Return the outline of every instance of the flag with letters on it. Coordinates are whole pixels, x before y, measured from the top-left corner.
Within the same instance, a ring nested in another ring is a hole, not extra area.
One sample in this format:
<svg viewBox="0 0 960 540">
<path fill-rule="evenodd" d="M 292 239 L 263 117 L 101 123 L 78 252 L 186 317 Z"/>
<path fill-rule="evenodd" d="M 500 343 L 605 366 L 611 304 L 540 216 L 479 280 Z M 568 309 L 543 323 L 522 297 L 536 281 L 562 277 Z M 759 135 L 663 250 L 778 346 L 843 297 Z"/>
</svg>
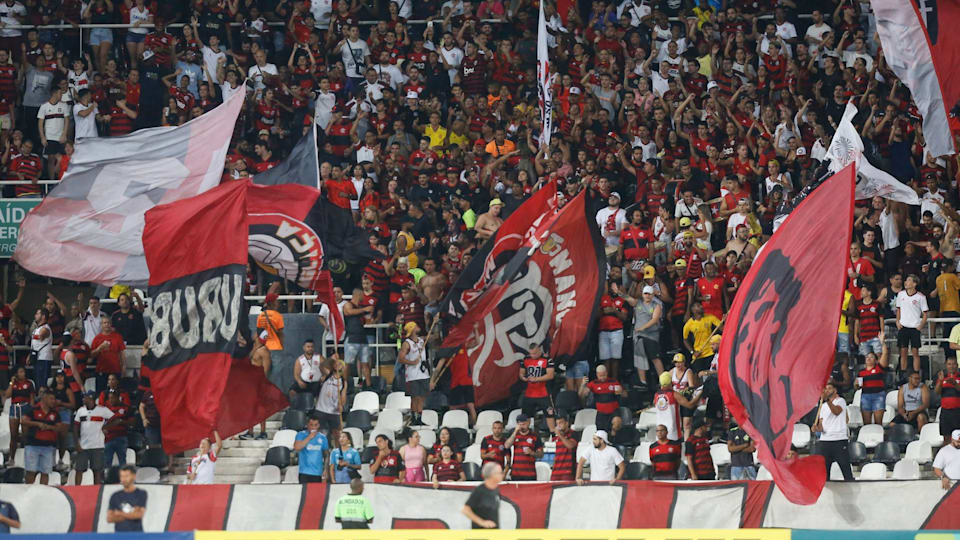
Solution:
<svg viewBox="0 0 960 540">
<path fill-rule="evenodd" d="M 551 74 L 549 55 L 549 49 L 547 43 L 547 29 L 543 3 L 541 2 L 539 8 L 539 14 L 537 48 L 537 78 L 540 110 L 541 116 L 541 129 L 539 143 L 542 147 L 549 146 L 553 125 L 553 103 L 551 86 L 553 81 Z"/>
</svg>

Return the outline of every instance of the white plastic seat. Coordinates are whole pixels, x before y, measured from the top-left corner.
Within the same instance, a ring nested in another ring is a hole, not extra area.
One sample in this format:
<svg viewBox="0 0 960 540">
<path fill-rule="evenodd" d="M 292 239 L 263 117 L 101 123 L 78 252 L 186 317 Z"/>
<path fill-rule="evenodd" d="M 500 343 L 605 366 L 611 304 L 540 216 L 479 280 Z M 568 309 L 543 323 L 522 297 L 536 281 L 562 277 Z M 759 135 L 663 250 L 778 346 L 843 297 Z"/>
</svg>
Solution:
<svg viewBox="0 0 960 540">
<path fill-rule="evenodd" d="M 18 467 L 25 468 L 25 450 L 22 446 L 16 449 L 13 462 L 14 467 Z"/>
<path fill-rule="evenodd" d="M 380 413 L 377 419 L 375 429 L 385 431 L 389 430 L 395 433 L 401 431 L 403 428 L 403 415 L 399 410 L 393 409 L 383 409 Z"/>
<path fill-rule="evenodd" d="M 62 485 L 61 476 L 60 472 L 53 471 L 49 473 L 47 485 L 52 486 L 58 486 Z M 40 484 L 41 475 L 37 474 L 34 480 L 33 484 Z"/>
<path fill-rule="evenodd" d="M 276 432 L 269 447 L 284 446 L 292 450 L 297 433 L 297 431 L 290 429 L 281 429 Z"/>
<path fill-rule="evenodd" d="M 351 411 L 358 410 L 367 410 L 371 415 L 375 415 L 380 411 L 379 398 L 375 392 L 369 391 L 361 391 L 355 395 L 351 409 Z"/>
<path fill-rule="evenodd" d="M 299 467 L 295 465 L 287 467 L 284 473 L 283 484 L 299 484 Z M 363 468 L 367 468 L 365 465 Z"/>
<path fill-rule="evenodd" d="M 583 445 L 588 447 L 592 447 L 592 440 L 597 431 L 597 428 L 595 424 L 591 424 L 586 426 L 582 429 L 581 438 L 581 444 L 577 446 Z"/>
<path fill-rule="evenodd" d="M 884 433 L 882 425 L 872 424 L 868 424 L 861 428 L 858 434 L 857 441 L 863 443 L 867 449 L 872 449 L 879 445 L 884 439 Z"/>
<path fill-rule="evenodd" d="M 919 464 L 926 464 L 932 462 L 932 448 L 930 443 L 927 441 L 916 440 L 909 443 L 904 454 L 904 459 L 913 459 Z"/>
<path fill-rule="evenodd" d="M 367 443 L 367 447 L 376 446 L 376 439 L 379 435 L 383 435 L 387 437 L 396 446 L 395 432 L 393 431 L 377 427 L 370 431 L 369 438 Z"/>
<path fill-rule="evenodd" d="M 637 421 L 636 428 L 639 430 L 653 431 L 657 424 L 657 419 L 656 410 L 651 408 L 642 411 L 639 416 Z"/>
<path fill-rule="evenodd" d="M 508 430 L 513 430 L 516 426 L 516 420 L 523 411 L 520 409 L 514 409 L 509 413 L 508 418 L 507 424 L 505 428 Z M 530 418 L 530 424 L 531 430 L 534 426 L 534 420 Z"/>
<path fill-rule="evenodd" d="M 848 419 L 847 424 L 849 428 L 858 428 L 863 426 L 863 420 L 861 410 L 859 406 L 851 405 L 847 407 Z"/>
<path fill-rule="evenodd" d="M 479 465 L 482 463 L 481 452 L 481 448 L 479 444 L 474 444 L 469 446 L 465 449 L 464 458 L 464 462 L 470 462 L 475 463 Z"/>
<path fill-rule="evenodd" d="M 399 410 L 402 414 L 410 411 L 412 398 L 403 392 L 392 392 L 387 397 L 383 409 L 386 410 Z"/>
<path fill-rule="evenodd" d="M 854 394 L 853 401 L 850 403 L 859 407 L 861 406 L 861 401 L 862 389 L 857 389 Z"/>
<path fill-rule="evenodd" d="M 921 428 L 919 440 L 927 442 L 931 445 L 932 448 L 940 448 L 943 444 L 943 438 L 940 434 L 940 427 L 939 423 L 935 422 L 926 424 Z"/>
<path fill-rule="evenodd" d="M 362 448 L 363 444 L 363 433 L 360 428 L 352 427 L 348 427 L 341 430 L 346 433 L 350 436 L 353 447 L 357 449 Z M 338 441 L 328 441 L 334 448 L 338 447 Z"/>
<path fill-rule="evenodd" d="M 865 480 L 885 480 L 887 476 L 887 470 L 886 465 L 879 463 L 868 463 L 862 468 L 858 479 L 862 481 Z"/>
<path fill-rule="evenodd" d="M 126 463 L 131 464 L 136 464 L 136 453 L 132 448 L 127 448 L 125 456 L 126 459 Z M 119 465 L 119 461 L 115 453 L 112 458 L 111 466 Z"/>
<path fill-rule="evenodd" d="M 91 391 L 96 391 L 96 377 L 89 377 L 84 380 L 84 392 Z M 8 411 L 9 409 L 4 408 Z"/>
<path fill-rule="evenodd" d="M 492 426 L 486 425 L 477 425 L 474 440 L 475 443 L 481 443 L 485 437 L 492 434 Z"/>
<path fill-rule="evenodd" d="M 421 415 L 421 424 L 429 427 L 435 430 L 439 427 L 439 416 L 437 412 L 433 410 L 424 409 Z"/>
<path fill-rule="evenodd" d="M 596 417 L 597 413 L 596 409 L 589 408 L 577 411 L 572 428 L 574 431 L 582 431 L 587 426 L 596 424 Z"/>
<path fill-rule="evenodd" d="M 649 449 L 652 443 L 648 442 L 641 442 L 639 446 L 635 449 L 633 457 L 631 461 L 643 463 L 648 465 L 652 465 L 649 455 Z"/>
<path fill-rule="evenodd" d="M 436 432 L 430 429 L 420 429 L 416 431 L 420 434 L 421 439 L 420 444 L 427 449 L 431 449 L 436 442 L 437 438 Z"/>
<path fill-rule="evenodd" d="M 896 411 L 898 404 L 898 400 L 899 390 L 892 390 L 886 393 L 885 402 L 885 408 L 891 408 Z"/>
<path fill-rule="evenodd" d="M 94 485 L 94 476 L 92 470 L 89 469 L 83 473 L 81 479 L 81 485 L 85 486 L 90 485 Z M 72 470 L 68 473 L 66 485 L 74 486 L 75 484 L 76 470 Z"/>
<path fill-rule="evenodd" d="M 840 467 L 838 463 L 834 462 L 831 467 L 829 478 L 830 481 L 843 481 L 844 479 Z"/>
<path fill-rule="evenodd" d="M 537 481 L 542 482 L 550 481 L 552 473 L 552 467 L 545 462 L 541 461 L 535 462 L 536 473 L 536 477 Z"/>
<path fill-rule="evenodd" d="M 456 428 L 469 429 L 469 414 L 464 410 L 458 409 L 447 411 L 443 416 L 441 427 Z"/>
<path fill-rule="evenodd" d="M 156 484 L 160 482 L 161 475 L 159 470 L 154 467 L 138 467 L 136 473 L 136 483 L 141 484 Z"/>
<path fill-rule="evenodd" d="M 475 426 L 477 429 L 481 426 L 492 426 L 497 421 L 503 421 L 503 416 L 501 412 L 496 410 L 488 410 L 484 411 L 480 411 L 478 414 Z"/>
<path fill-rule="evenodd" d="M 893 478 L 899 480 L 919 480 L 921 477 L 920 467 L 918 462 L 913 459 L 905 458 L 896 463 L 893 470 Z"/>
<path fill-rule="evenodd" d="M 895 406 L 893 408 L 888 405 L 885 408 L 884 413 L 882 417 L 881 424 L 884 428 L 885 427 L 889 426 L 897 414 Z"/>
<path fill-rule="evenodd" d="M 252 305 L 251 307 L 250 305 L 249 315 L 259 315 L 262 311 L 262 306 L 256 305 Z"/>
<path fill-rule="evenodd" d="M 710 445 L 710 451 L 711 457 L 715 466 L 729 465 L 731 460 L 730 452 L 726 443 L 716 443 Z"/>
<path fill-rule="evenodd" d="M 252 484 L 256 485 L 265 484 L 277 484 L 281 483 L 281 472 L 278 466 L 272 465 L 261 465 L 256 470 Z"/>
<path fill-rule="evenodd" d="M 811 439 L 811 432 L 810 427 L 802 423 L 795 423 L 792 438 L 792 444 L 798 448 L 806 448 L 809 446 Z"/>
</svg>

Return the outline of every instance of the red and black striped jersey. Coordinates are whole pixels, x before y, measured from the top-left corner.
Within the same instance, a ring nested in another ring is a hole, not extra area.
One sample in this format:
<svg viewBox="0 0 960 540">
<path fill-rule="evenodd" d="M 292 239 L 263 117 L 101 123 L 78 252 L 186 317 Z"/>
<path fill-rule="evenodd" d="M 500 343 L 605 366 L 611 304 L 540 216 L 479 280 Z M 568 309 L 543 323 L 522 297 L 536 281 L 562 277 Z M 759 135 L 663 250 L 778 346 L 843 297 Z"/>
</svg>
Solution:
<svg viewBox="0 0 960 540">
<path fill-rule="evenodd" d="M 882 366 L 878 364 L 870 369 L 863 369 L 858 373 L 858 377 L 862 379 L 861 382 L 862 393 L 867 394 L 872 394 L 884 392 L 886 386 L 885 377 L 887 370 Z"/>
<path fill-rule="evenodd" d="M 571 481 L 575 480 L 576 461 L 577 442 L 574 438 L 573 431 L 568 429 L 564 436 L 567 440 L 571 440 L 575 443 L 572 448 L 568 448 L 555 437 L 556 445 L 555 456 L 550 481 Z"/>
<path fill-rule="evenodd" d="M 680 441 L 669 440 L 663 444 L 656 440 L 649 448 L 649 454 L 650 460 L 653 466 L 655 477 L 672 478 L 676 478 L 681 462 L 682 447 Z"/>
<path fill-rule="evenodd" d="M 702 477 L 709 476 L 715 472 L 710 449 L 710 445 L 707 439 L 703 437 L 692 436 L 686 443 L 685 453 L 689 463 L 693 463 L 694 469 L 698 477 Z"/>
<path fill-rule="evenodd" d="M 125 113 L 123 109 L 118 106 L 114 106 L 110 111 L 111 120 L 109 126 L 109 132 L 110 136 L 117 136 L 129 134 L 133 131 L 133 120 Z"/>
<path fill-rule="evenodd" d="M 492 434 L 484 437 L 481 442 L 481 454 L 486 454 L 492 452 L 497 456 L 495 458 L 483 457 L 483 463 L 497 463 L 504 467 L 506 466 L 507 459 L 509 452 L 505 445 L 506 440 L 505 438 L 497 439 Z"/>
<path fill-rule="evenodd" d="M 513 446 L 513 460 L 511 474 L 511 478 L 515 480 L 519 479 L 528 480 L 536 479 L 536 470 L 535 465 L 536 459 L 536 452 L 542 449 L 543 445 L 538 435 L 534 431 L 530 430 L 524 434 L 515 434 Z M 529 454 L 523 450 L 527 448 L 531 449 Z"/>
<path fill-rule="evenodd" d="M 17 78 L 17 71 L 16 67 L 10 64 L 0 65 L 0 95 L 2 95 L 12 102 L 16 100 L 17 90 L 16 84 Z"/>
<path fill-rule="evenodd" d="M 960 409 L 960 374 L 956 373 L 946 375 L 941 386 L 941 407 L 944 409 Z"/>
</svg>

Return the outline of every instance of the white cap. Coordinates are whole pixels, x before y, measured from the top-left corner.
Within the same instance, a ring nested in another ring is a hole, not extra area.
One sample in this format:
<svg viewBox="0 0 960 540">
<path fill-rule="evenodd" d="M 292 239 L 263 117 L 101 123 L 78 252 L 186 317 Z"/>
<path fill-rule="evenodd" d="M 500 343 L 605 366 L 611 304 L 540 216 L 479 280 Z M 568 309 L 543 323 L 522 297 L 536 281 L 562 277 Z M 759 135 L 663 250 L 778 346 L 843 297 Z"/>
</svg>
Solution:
<svg viewBox="0 0 960 540">
<path fill-rule="evenodd" d="M 951 435 L 951 439 L 960 441 L 960 429 L 957 429 L 952 431 Z"/>
<path fill-rule="evenodd" d="M 619 193 L 614 191 L 610 193 L 609 197 L 616 197 L 617 199 L 622 201 L 622 199 Z"/>
<path fill-rule="evenodd" d="M 642 294 L 654 294 L 654 288 L 650 285 L 645 285 L 642 290 Z"/>
<path fill-rule="evenodd" d="M 709 81 L 707 85 L 707 89 L 708 91 L 714 88 L 716 88 L 718 87 L 718 83 L 715 81 Z"/>
<path fill-rule="evenodd" d="M 597 431 L 596 431 L 594 436 L 604 441 L 605 443 L 610 444 L 608 438 L 607 432 L 603 430 L 599 430 Z"/>
<path fill-rule="evenodd" d="M 572 86 L 569 91 L 570 94 L 580 94 L 581 92 L 580 88 L 575 86 Z"/>
<path fill-rule="evenodd" d="M 797 148 L 796 153 L 797 156 L 803 156 L 807 155 L 807 153 L 806 148 L 801 146 Z"/>
<path fill-rule="evenodd" d="M 417 92 L 413 91 L 408 91 L 406 95 L 407 100 L 408 99 L 417 99 L 419 98 L 419 94 Z"/>
</svg>

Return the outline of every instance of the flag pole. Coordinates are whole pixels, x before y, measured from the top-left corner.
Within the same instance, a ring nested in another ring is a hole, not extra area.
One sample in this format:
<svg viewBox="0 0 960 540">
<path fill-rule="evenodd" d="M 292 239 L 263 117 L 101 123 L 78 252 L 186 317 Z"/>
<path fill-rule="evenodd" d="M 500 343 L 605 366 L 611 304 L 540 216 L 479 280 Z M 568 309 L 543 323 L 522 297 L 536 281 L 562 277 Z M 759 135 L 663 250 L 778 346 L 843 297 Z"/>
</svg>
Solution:
<svg viewBox="0 0 960 540">
<path fill-rule="evenodd" d="M 321 180 L 319 172 L 319 168 L 320 164 L 317 146 L 317 131 L 316 118 L 312 120 L 313 146 L 312 150 L 314 155 L 316 165 L 315 169 L 316 183 L 317 190 L 321 189 Z M 336 335 L 335 337 L 335 344 L 336 342 Z"/>
</svg>

